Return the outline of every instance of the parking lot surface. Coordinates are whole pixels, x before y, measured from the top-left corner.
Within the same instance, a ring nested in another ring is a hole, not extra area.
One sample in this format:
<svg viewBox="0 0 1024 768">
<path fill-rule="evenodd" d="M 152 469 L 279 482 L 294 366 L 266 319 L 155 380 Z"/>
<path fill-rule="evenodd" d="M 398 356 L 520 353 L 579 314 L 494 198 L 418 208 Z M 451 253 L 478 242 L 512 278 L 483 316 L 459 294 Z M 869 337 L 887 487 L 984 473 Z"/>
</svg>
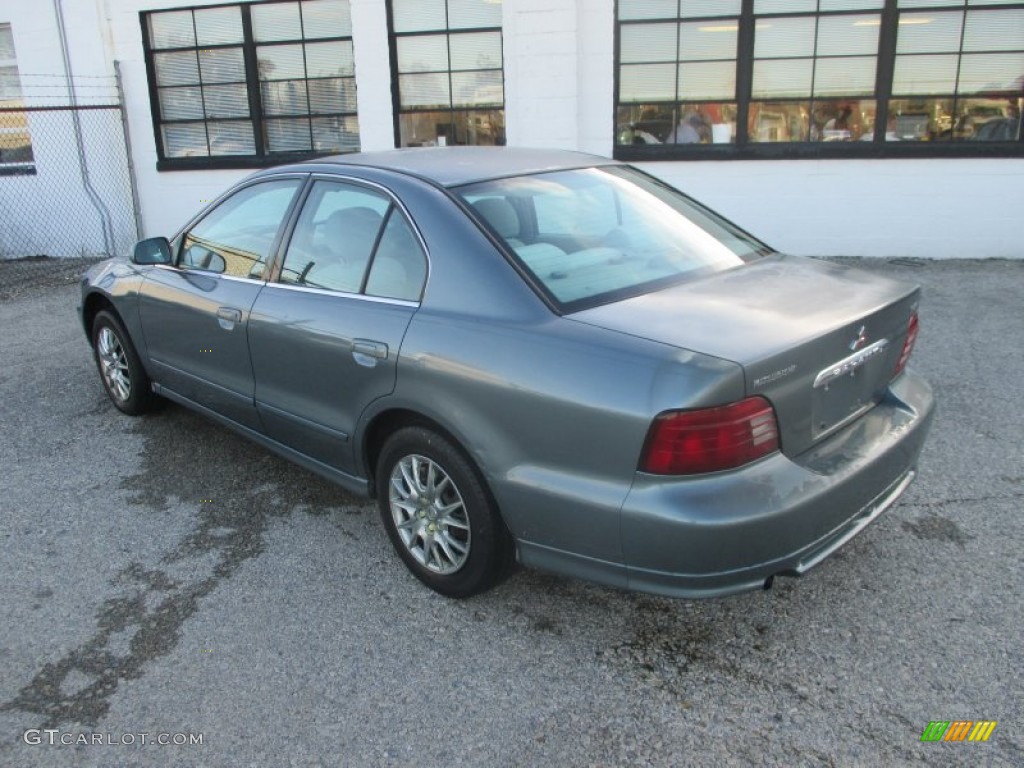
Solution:
<svg viewBox="0 0 1024 768">
<path fill-rule="evenodd" d="M 459 602 L 439 597 L 414 580 L 393 554 L 374 507 L 175 405 L 138 420 L 118 414 L 104 394 L 74 312 L 78 288 L 53 279 L 7 291 L 0 301 L 0 766 L 377 766 L 595 766 L 770 765 L 789 766 L 1024 765 L 1024 598 L 1024 406 L 1024 262 L 858 262 L 860 266 L 923 283 L 922 332 L 911 364 L 933 382 L 940 409 L 916 482 L 901 501 L 843 550 L 800 580 L 778 579 L 771 591 L 701 602 L 652 598 L 523 570 L 483 597 Z M 996 721 L 987 743 L 921 742 L 930 721 Z"/>
</svg>

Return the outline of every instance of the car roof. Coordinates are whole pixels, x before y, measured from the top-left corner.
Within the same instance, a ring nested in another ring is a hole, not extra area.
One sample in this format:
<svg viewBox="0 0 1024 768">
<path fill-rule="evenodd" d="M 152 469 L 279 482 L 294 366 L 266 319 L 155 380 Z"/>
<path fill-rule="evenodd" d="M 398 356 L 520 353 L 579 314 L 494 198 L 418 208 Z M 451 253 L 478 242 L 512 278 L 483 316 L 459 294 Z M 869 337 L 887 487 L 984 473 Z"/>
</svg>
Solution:
<svg viewBox="0 0 1024 768">
<path fill-rule="evenodd" d="M 340 168 L 353 165 L 391 170 L 423 178 L 446 187 L 499 178 L 551 171 L 619 164 L 608 158 L 573 151 L 505 147 L 459 146 L 446 147 L 413 148 L 339 155 L 314 159 L 300 165 L 336 166 Z"/>
</svg>

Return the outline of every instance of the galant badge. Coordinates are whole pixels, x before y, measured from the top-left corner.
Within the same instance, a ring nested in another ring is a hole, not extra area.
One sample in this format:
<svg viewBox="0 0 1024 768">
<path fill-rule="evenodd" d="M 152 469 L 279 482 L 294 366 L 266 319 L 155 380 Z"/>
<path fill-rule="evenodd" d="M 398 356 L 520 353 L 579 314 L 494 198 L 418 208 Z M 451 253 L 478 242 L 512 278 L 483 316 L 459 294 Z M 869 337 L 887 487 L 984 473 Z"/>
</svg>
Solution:
<svg viewBox="0 0 1024 768">
<path fill-rule="evenodd" d="M 869 360 L 885 351 L 889 343 L 887 339 L 882 339 L 829 366 L 818 373 L 813 384 L 814 389 L 825 386 L 834 380 L 846 375 L 851 374 Z"/>
</svg>

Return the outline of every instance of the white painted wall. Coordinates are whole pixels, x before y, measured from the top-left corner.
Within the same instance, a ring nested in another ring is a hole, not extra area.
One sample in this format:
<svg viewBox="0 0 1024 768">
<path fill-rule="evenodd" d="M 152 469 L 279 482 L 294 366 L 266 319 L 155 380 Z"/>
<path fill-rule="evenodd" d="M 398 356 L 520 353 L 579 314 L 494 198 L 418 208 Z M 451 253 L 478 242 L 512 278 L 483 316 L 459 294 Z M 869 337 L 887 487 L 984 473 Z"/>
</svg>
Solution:
<svg viewBox="0 0 1024 768">
<path fill-rule="evenodd" d="M 944 258 L 1024 258 L 1024 247 L 1018 223 L 1024 206 L 1024 159 L 967 159 L 766 161 L 647 163 L 640 167 L 695 197 L 779 250 L 801 255 Z"/>
<path fill-rule="evenodd" d="M 85 186 L 70 112 L 29 113 L 28 123 L 33 145 L 35 175 L 0 176 L 0 258 L 43 254 L 64 257 L 106 252 L 103 217 Z M 7 0 L 0 2 L 0 22 L 10 23 L 26 104 L 33 106 L 67 105 L 69 101 L 54 2 L 42 0 L 30 3 Z M 126 176 L 123 148 L 107 139 L 121 119 L 117 111 L 85 112 L 80 115 L 86 166 L 91 190 L 107 210 L 114 249 L 128 247 L 135 238 L 135 224 L 120 181 Z M 97 31 L 102 27 L 93 1 L 63 2 L 70 60 L 79 104 L 115 103 L 114 66 Z M 73 238 L 66 235 L 68 228 L 77 230 Z"/>
<path fill-rule="evenodd" d="M 1024 207 L 1024 160 L 931 159 L 923 160 L 829 160 L 648 163 L 643 168 L 699 198 L 777 248 L 798 254 L 925 257 L 1024 257 L 1014 225 Z M 510 145 L 561 147 L 611 156 L 614 136 L 614 21 L 612 0 L 503 0 L 507 139 Z M 63 0 L 75 16 L 72 45 L 79 74 L 110 71 L 114 59 L 121 61 L 145 235 L 172 233 L 204 204 L 248 171 L 155 171 L 156 155 L 138 12 L 201 4 L 196 0 Z M 393 114 L 384 0 L 351 0 L 361 140 L 364 151 L 393 147 Z M 49 2 L 26 3 L 21 0 L 0 0 L 0 22 L 12 21 L 19 58 L 38 44 L 38 62 L 47 62 L 50 71 L 59 59 Z"/>
</svg>

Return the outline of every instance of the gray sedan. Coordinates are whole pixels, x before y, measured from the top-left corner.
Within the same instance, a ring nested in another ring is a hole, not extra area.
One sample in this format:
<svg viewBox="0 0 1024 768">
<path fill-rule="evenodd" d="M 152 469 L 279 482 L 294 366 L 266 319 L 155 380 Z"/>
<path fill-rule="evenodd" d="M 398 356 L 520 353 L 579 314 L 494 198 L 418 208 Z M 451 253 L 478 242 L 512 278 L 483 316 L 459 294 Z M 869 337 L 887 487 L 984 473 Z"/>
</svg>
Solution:
<svg viewBox="0 0 1024 768">
<path fill-rule="evenodd" d="M 341 156 L 260 171 L 234 186 L 171 238 L 140 241 L 131 258 L 103 261 L 83 277 L 81 318 L 107 392 L 117 409 L 134 416 L 162 397 L 192 408 L 356 493 L 375 497 L 394 548 L 413 574 L 445 596 L 464 597 L 492 587 L 518 563 L 625 588 L 684 597 L 715 596 L 769 586 L 776 575 L 801 575 L 853 537 L 897 499 L 912 479 L 933 413 L 932 391 L 907 365 L 918 330 L 918 287 L 830 263 L 781 255 L 688 197 L 628 165 L 576 153 L 496 148 L 438 148 Z"/>
</svg>

